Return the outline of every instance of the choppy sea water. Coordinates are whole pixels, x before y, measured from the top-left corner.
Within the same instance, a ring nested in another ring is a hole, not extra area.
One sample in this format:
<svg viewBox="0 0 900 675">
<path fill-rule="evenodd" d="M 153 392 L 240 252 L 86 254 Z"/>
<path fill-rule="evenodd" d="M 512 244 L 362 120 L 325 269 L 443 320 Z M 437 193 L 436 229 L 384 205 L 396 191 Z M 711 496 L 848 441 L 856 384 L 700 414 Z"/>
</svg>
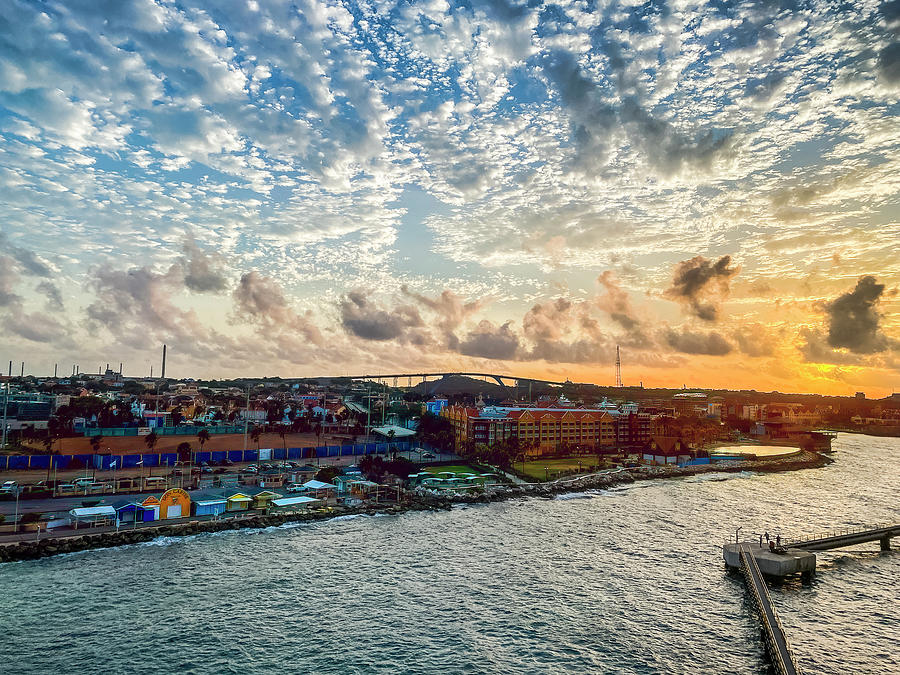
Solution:
<svg viewBox="0 0 900 675">
<path fill-rule="evenodd" d="M 719 546 L 741 525 L 743 535 L 764 530 L 785 534 L 900 519 L 900 440 L 840 435 L 835 465 L 787 474 L 717 474 L 683 480 L 654 481 L 551 500 L 532 499 L 393 517 L 349 517 L 321 523 L 163 539 L 147 544 L 78 553 L 38 561 L 0 565 L 0 671 L 12 673 L 466 673 L 768 673 L 757 622 L 738 578 L 725 573 Z M 802 668 L 809 673 L 900 673 L 896 643 L 900 617 L 900 552 L 880 553 L 873 543 L 849 552 L 820 554 L 818 572 L 810 583 L 790 582 L 771 591 Z"/>
</svg>

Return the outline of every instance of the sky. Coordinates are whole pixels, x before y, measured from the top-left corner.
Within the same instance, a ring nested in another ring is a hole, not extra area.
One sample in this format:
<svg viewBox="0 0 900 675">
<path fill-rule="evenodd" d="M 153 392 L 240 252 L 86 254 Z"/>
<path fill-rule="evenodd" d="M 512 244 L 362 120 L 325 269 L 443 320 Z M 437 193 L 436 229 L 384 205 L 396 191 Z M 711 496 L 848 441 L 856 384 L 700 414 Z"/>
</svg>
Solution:
<svg viewBox="0 0 900 675">
<path fill-rule="evenodd" d="M 885 396 L 900 386 L 900 0 L 700 2 L 686 0 L 567 2 L 484 0 L 470 2 L 171 0 L 4 1 L 0 12 L 0 358 L 39 375 L 124 363 L 124 375 L 158 374 L 161 346 L 168 344 L 167 375 L 179 377 L 304 376 L 471 370 L 612 385 L 618 345 L 625 385 L 717 387 Z"/>
</svg>

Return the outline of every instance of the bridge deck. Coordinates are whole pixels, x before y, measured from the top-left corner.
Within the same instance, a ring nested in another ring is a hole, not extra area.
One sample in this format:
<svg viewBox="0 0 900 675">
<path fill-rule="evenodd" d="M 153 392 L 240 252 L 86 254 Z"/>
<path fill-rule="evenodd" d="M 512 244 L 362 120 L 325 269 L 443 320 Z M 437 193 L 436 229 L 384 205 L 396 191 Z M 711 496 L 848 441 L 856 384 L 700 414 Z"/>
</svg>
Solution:
<svg viewBox="0 0 900 675">
<path fill-rule="evenodd" d="M 741 545 L 741 552 L 742 570 L 760 616 L 766 636 L 769 653 L 776 671 L 781 675 L 795 675 L 799 672 L 781 623 L 772 604 L 763 576 L 749 546 Z"/>
<path fill-rule="evenodd" d="M 804 537 L 794 540 L 785 540 L 787 546 L 810 551 L 823 551 L 877 541 L 881 541 L 884 549 L 891 537 L 900 536 L 900 524 L 889 525 L 867 526 Z"/>
</svg>

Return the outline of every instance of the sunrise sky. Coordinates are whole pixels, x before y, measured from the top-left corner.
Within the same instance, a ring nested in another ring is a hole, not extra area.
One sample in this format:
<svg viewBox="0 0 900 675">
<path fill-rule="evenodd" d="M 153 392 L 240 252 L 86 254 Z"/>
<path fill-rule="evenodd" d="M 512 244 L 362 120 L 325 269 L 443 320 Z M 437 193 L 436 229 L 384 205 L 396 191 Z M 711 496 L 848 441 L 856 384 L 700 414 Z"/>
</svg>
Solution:
<svg viewBox="0 0 900 675">
<path fill-rule="evenodd" d="M 621 346 L 625 384 L 746 388 L 883 396 L 900 387 L 900 1 L 783 2 L 481 2 L 51 1 L 0 2 L 0 357 L 39 375 L 124 363 L 126 376 L 158 372 L 160 345 L 169 344 L 169 376 L 190 377 L 337 375 L 429 369 L 467 369 L 613 384 L 615 345 Z"/>
</svg>

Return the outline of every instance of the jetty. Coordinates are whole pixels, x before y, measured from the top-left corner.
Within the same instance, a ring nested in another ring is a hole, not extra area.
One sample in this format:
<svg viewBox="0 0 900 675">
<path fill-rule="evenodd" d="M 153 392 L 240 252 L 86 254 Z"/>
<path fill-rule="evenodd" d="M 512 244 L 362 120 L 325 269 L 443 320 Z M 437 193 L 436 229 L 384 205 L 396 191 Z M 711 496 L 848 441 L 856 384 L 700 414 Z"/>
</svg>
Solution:
<svg viewBox="0 0 900 675">
<path fill-rule="evenodd" d="M 775 670 L 780 675 L 796 675 L 800 672 L 797 666 L 782 624 L 772 604 L 764 578 L 750 544 L 738 544 L 738 551 L 740 562 L 740 568 L 743 574 L 754 605 L 759 615 L 765 637 L 766 647 Z"/>
<path fill-rule="evenodd" d="M 726 543 L 723 547 L 723 555 L 726 565 L 741 572 L 761 622 L 768 654 L 777 673 L 781 675 L 793 675 L 799 672 L 785 632 L 771 601 L 765 581 L 766 577 L 778 579 L 797 574 L 808 576 L 815 572 L 816 564 L 816 551 L 824 551 L 878 541 L 882 551 L 890 550 L 890 539 L 900 535 L 900 523 L 862 526 L 782 540 L 778 546 L 764 546 L 755 542 L 737 541 Z"/>
</svg>

